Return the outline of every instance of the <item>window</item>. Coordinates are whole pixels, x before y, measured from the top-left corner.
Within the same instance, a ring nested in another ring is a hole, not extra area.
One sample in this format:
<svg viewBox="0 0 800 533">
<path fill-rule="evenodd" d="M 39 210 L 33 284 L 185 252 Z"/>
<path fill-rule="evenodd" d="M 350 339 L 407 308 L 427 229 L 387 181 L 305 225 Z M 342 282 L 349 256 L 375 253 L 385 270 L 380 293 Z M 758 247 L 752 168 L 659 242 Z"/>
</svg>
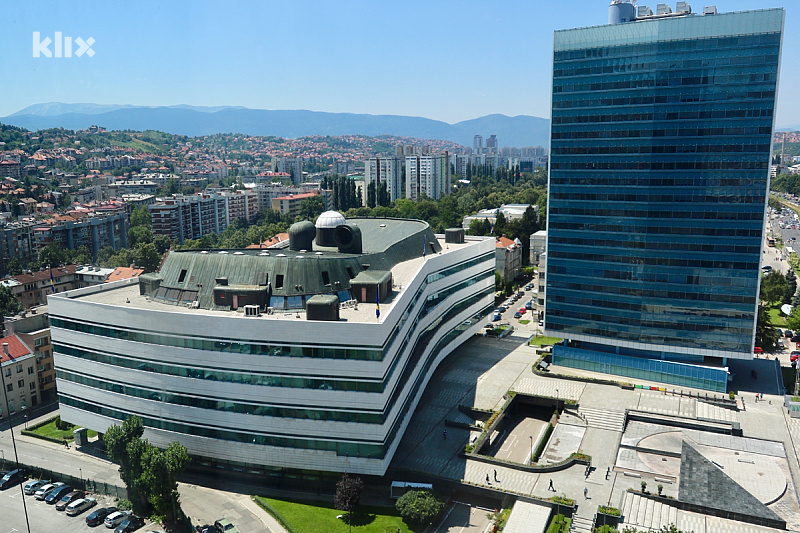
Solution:
<svg viewBox="0 0 800 533">
<path fill-rule="evenodd" d="M 19 381 L 18 379 L 18 387 L 20 388 L 24 388 L 24 380 L 20 379 Z"/>
<path fill-rule="evenodd" d="M 187 273 L 187 271 L 186 269 L 182 269 L 180 272 L 178 280 L 178 283 L 183 283 L 184 280 Z"/>
<path fill-rule="evenodd" d="M 11 375 L 11 371 L 10 367 L 7 367 L 5 370 L 5 375 L 6 377 L 10 377 Z"/>
<path fill-rule="evenodd" d="M 9 415 L 11 415 L 15 414 L 16 411 L 15 410 L 14 400 L 9 400 L 8 403 Z"/>
<path fill-rule="evenodd" d="M 283 285 L 284 275 L 280 274 L 277 274 L 275 280 L 275 289 L 279 289 L 283 288 Z"/>
<path fill-rule="evenodd" d="M 34 373 L 34 368 L 33 366 L 29 366 L 28 369 L 28 373 L 29 375 L 33 375 Z"/>
<path fill-rule="evenodd" d="M 7 392 L 12 392 L 13 390 L 13 384 L 9 384 L 6 386 Z"/>
<path fill-rule="evenodd" d="M 29 385 L 29 389 L 33 391 L 36 387 L 35 382 L 30 382 Z"/>
<path fill-rule="evenodd" d="M 323 283 L 323 285 L 330 285 L 330 281 L 329 272 L 327 271 L 323 271 L 321 272 Z"/>
<path fill-rule="evenodd" d="M 23 365 L 21 364 L 17 364 L 16 368 L 16 372 L 18 373 L 22 373 L 23 369 Z"/>
</svg>

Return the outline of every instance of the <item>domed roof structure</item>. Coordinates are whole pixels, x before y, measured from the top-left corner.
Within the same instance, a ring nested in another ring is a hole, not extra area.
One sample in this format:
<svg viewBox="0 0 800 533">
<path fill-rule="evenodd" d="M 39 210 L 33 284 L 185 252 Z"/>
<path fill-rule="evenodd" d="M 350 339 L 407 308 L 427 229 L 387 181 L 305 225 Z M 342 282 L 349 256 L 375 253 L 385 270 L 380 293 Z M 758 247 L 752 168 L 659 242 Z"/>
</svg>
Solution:
<svg viewBox="0 0 800 533">
<path fill-rule="evenodd" d="M 301 221 L 291 225 L 288 232 L 289 236 L 290 250 L 311 250 L 313 241 L 316 236 L 317 230 L 313 223 L 309 221 Z"/>
<path fill-rule="evenodd" d="M 334 229 L 338 226 L 346 223 L 345 217 L 337 211 L 330 210 L 322 213 L 316 220 L 316 228 L 321 229 Z"/>
</svg>

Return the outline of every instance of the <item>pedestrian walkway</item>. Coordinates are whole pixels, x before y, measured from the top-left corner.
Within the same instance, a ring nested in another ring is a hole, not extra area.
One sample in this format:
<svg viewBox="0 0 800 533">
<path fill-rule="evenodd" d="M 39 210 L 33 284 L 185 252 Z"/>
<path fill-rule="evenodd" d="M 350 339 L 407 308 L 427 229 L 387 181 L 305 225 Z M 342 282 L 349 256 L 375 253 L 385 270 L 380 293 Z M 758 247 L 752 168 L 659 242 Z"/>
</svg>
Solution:
<svg viewBox="0 0 800 533">
<path fill-rule="evenodd" d="M 512 390 L 518 393 L 523 394 L 556 398 L 563 400 L 573 400 L 577 402 L 583 392 L 586 383 L 575 381 L 561 380 L 550 378 L 534 376 L 521 378 L 512 386 Z"/>
<path fill-rule="evenodd" d="M 702 420 L 729 422 L 734 422 L 738 421 L 738 414 L 735 410 L 706 403 L 702 401 L 698 401 L 696 418 Z"/>
<path fill-rule="evenodd" d="M 608 409 L 581 406 L 578 410 L 586 421 L 588 427 L 622 432 L 624 430 L 626 414 L 625 411 L 612 410 Z"/>
</svg>

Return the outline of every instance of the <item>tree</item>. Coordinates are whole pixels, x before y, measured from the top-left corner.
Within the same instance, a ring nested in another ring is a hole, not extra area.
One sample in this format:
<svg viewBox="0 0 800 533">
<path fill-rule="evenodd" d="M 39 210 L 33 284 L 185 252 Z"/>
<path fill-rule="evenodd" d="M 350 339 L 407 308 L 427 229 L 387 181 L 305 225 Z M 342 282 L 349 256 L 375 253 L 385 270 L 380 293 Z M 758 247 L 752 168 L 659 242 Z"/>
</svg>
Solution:
<svg viewBox="0 0 800 533">
<path fill-rule="evenodd" d="M 161 259 L 161 255 L 157 251 L 153 243 L 140 243 L 132 251 L 135 264 L 147 272 L 151 272 L 155 271 L 159 264 Z"/>
<path fill-rule="evenodd" d="M 434 494 L 429 491 L 409 491 L 400 497 L 396 503 L 396 508 L 404 520 L 410 523 L 417 524 L 425 526 L 431 524 L 442 511 L 444 508 L 444 503 L 437 498 Z"/>
<path fill-rule="evenodd" d="M 324 210 L 324 203 L 321 195 L 314 195 L 301 200 L 299 207 L 299 217 L 302 219 L 315 220 Z"/>
<path fill-rule="evenodd" d="M 22 274 L 23 270 L 23 266 L 19 259 L 15 257 L 8 263 L 8 274 L 12 276 Z"/>
<path fill-rule="evenodd" d="M 128 247 L 133 248 L 138 244 L 143 243 L 152 243 L 154 240 L 153 234 L 149 228 L 145 226 L 132 226 L 128 231 Z"/>
<path fill-rule="evenodd" d="M 334 504 L 336 508 L 347 512 L 350 526 L 352 528 L 352 515 L 360 499 L 363 488 L 363 480 L 359 477 L 352 477 L 344 473 L 336 486 L 336 491 L 334 499 Z"/>
<path fill-rule="evenodd" d="M 104 438 L 110 458 L 120 464 L 119 473 L 128 491 L 129 498 L 137 514 L 154 515 L 160 520 L 173 525 L 182 519 L 183 514 L 180 508 L 179 495 L 177 489 L 177 478 L 187 467 L 190 459 L 186 448 L 177 442 L 171 443 L 166 450 L 161 450 L 142 438 L 144 428 L 141 419 L 136 416 L 132 416 L 124 421 L 122 426 L 112 425 L 107 431 Z"/>
<path fill-rule="evenodd" d="M 0 285 L 0 318 L 8 316 L 13 316 L 22 311 L 22 306 L 15 297 L 10 289 L 4 285 Z"/>
<path fill-rule="evenodd" d="M 150 213 L 148 208 L 143 206 L 139 206 L 132 210 L 130 217 L 130 224 L 131 228 L 140 227 L 145 227 L 149 229 L 151 226 L 151 222 Z"/>
<path fill-rule="evenodd" d="M 787 284 L 787 288 L 783 300 L 783 304 L 789 304 L 792 302 L 795 295 L 797 291 L 797 278 L 792 268 L 789 269 L 785 277 Z"/>
<path fill-rule="evenodd" d="M 786 278 L 781 272 L 773 271 L 771 274 L 762 276 L 761 281 L 761 299 L 771 304 L 781 301 L 787 290 L 788 284 Z"/>
<path fill-rule="evenodd" d="M 758 307 L 758 311 L 756 327 L 755 344 L 760 347 L 768 351 L 775 349 L 778 345 L 780 335 L 771 323 L 767 307 L 760 303 Z M 800 323 L 800 312 L 796 320 Z M 787 324 L 791 323 L 789 320 Z M 795 314 L 793 310 L 793 315 Z"/>
</svg>

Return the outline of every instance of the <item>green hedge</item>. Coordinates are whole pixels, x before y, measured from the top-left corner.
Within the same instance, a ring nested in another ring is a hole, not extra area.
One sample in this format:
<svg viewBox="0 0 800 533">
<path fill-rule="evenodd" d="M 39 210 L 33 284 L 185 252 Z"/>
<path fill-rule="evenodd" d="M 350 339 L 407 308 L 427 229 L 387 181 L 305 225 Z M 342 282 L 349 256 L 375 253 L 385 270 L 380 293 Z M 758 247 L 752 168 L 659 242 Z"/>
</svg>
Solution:
<svg viewBox="0 0 800 533">
<path fill-rule="evenodd" d="M 536 463 L 540 457 L 543 452 L 546 445 L 555 427 L 551 422 L 547 427 L 547 428 L 543 436 L 540 440 L 533 457 L 531 459 L 531 463 Z"/>
</svg>

